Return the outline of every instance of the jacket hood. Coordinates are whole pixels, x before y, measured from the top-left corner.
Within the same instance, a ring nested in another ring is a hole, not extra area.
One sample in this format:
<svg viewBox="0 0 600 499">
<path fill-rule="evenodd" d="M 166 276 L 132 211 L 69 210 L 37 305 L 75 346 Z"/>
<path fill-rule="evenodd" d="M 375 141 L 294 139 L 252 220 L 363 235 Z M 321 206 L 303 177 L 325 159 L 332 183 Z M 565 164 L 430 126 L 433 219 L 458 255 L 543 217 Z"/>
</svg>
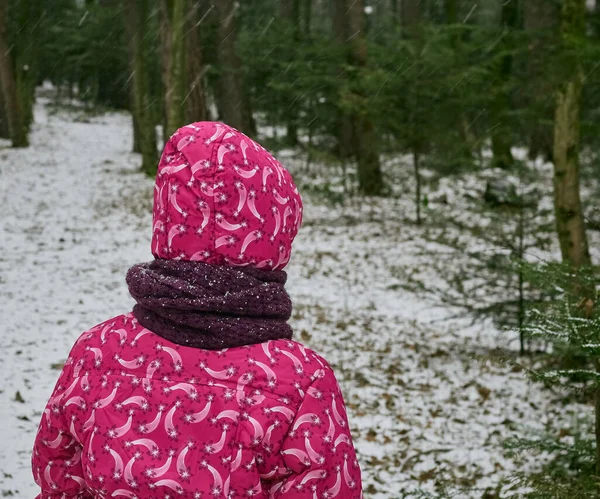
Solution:
<svg viewBox="0 0 600 499">
<path fill-rule="evenodd" d="M 290 174 L 274 157 L 259 144 L 235 129 L 222 123 L 208 122 L 197 122 L 181 128 L 167 142 L 158 166 L 154 195 L 152 251 L 155 258 L 200 261 L 217 265 L 250 266 L 267 269 L 282 269 L 289 261 L 293 242 L 302 221 L 302 201 Z"/>
</svg>

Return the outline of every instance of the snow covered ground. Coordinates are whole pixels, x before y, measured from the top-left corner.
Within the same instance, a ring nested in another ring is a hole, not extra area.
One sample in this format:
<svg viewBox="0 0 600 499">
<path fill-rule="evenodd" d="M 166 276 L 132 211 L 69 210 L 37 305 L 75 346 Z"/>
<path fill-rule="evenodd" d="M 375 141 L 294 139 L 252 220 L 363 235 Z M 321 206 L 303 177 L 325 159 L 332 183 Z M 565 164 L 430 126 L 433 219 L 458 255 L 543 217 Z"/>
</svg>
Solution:
<svg viewBox="0 0 600 499">
<path fill-rule="evenodd" d="M 515 337 L 497 330 L 488 320 L 473 327 L 468 317 L 456 318 L 456 311 L 441 307 L 439 302 L 406 289 L 407 274 L 414 269 L 436 280 L 436 265 L 453 265 L 456 254 L 432 240 L 431 230 L 407 222 L 412 201 L 354 199 L 343 206 L 326 204 L 307 195 L 305 219 L 292 260 L 288 287 L 295 304 L 293 323 L 297 338 L 323 354 L 337 370 L 347 403 L 363 470 L 366 498 L 417 497 L 422 491 L 438 497 L 445 487 L 457 490 L 456 497 L 504 497 L 508 492 L 496 490 L 499 482 L 515 470 L 528 470 L 539 464 L 540 456 L 505 457 L 501 444 L 507 437 L 528 434 L 529 430 L 570 426 L 575 415 L 591 409 L 573 404 L 567 409 L 554 402 L 559 396 L 529 382 L 522 371 L 505 362 L 495 362 L 486 357 L 499 350 L 512 357 Z M 29 470 L 30 451 L 39 418 L 73 340 L 84 330 L 109 317 L 129 310 L 132 304 L 123 279 L 130 264 L 151 259 L 149 248 L 152 181 L 137 172 L 138 157 L 131 153 L 131 120 L 126 114 L 108 114 L 91 118 L 77 111 L 53 111 L 44 98 L 39 101 L 29 149 L 0 148 L 0 292 L 1 334 L 5 345 L 0 360 L 0 495 L 32 499 L 37 491 Z M 282 155 L 282 161 L 306 183 L 314 175 L 303 172 L 301 162 Z"/>
</svg>

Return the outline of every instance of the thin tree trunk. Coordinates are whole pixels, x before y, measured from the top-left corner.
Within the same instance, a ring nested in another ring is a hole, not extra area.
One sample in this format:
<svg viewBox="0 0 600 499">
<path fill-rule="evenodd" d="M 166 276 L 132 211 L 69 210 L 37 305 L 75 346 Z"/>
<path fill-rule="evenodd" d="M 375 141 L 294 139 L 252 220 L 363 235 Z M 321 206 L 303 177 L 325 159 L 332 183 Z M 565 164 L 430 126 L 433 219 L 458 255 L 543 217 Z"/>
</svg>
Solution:
<svg viewBox="0 0 600 499">
<path fill-rule="evenodd" d="M 140 146 L 140 136 L 139 127 L 137 123 L 137 119 L 136 115 L 132 112 L 133 137 L 133 149 L 132 149 L 134 153 L 140 153 L 142 152 Z"/>
<path fill-rule="evenodd" d="M 557 89 L 554 135 L 554 200 L 557 229 L 563 260 L 577 267 L 591 263 L 580 196 L 579 162 L 580 112 L 583 74 L 578 56 L 574 52 L 575 48 L 571 46 L 572 40 L 585 37 L 585 0 L 565 0 L 562 7 L 561 36 L 564 48 L 567 52 L 562 63 L 565 77 Z"/>
<path fill-rule="evenodd" d="M 413 153 L 413 161 L 415 178 L 416 188 L 416 197 L 415 201 L 416 207 L 416 215 L 417 225 L 422 225 L 421 208 L 421 186 L 420 163 L 420 155 L 416 149 Z"/>
<path fill-rule="evenodd" d="M 186 59 L 187 65 L 186 73 L 187 79 L 187 93 L 184 99 L 185 113 L 185 122 L 192 122 L 205 121 L 209 119 L 209 114 L 206 99 L 204 79 L 205 68 L 203 60 L 202 47 L 196 23 L 198 22 L 199 12 L 198 5 L 195 1 L 189 16 L 189 24 L 186 29 L 187 33 L 186 40 L 186 51 L 188 55 Z"/>
<path fill-rule="evenodd" d="M 518 322 L 520 346 L 520 354 L 524 356 L 525 350 L 525 334 L 524 330 L 525 312 L 524 285 L 524 274 L 522 265 L 519 265 L 518 276 L 518 291 L 519 297 L 518 301 L 519 305 L 518 312 Z M 523 201 L 519 205 L 518 232 L 517 236 L 518 240 L 517 261 L 522 262 L 524 255 L 524 240 L 525 236 L 524 217 L 524 210 Z"/>
<path fill-rule="evenodd" d="M 444 3 L 446 22 L 449 24 L 456 24 L 458 18 L 459 6 L 460 0 L 445 0 L 445 5 Z"/>
<path fill-rule="evenodd" d="M 512 140 L 510 133 L 510 127 L 505 126 L 507 112 L 510 108 L 511 104 L 510 93 L 504 88 L 510 80 L 512 72 L 513 59 L 511 54 L 507 54 L 503 56 L 498 77 L 498 84 L 500 88 L 497 91 L 495 100 L 492 106 L 492 118 L 493 122 L 492 139 L 493 165 L 497 167 L 504 169 L 511 167 L 514 163 L 514 159 L 511 152 Z M 505 40 L 502 46 L 502 50 L 512 50 L 512 31 L 516 27 L 518 18 L 518 0 L 508 0 L 502 4 L 502 29 L 507 30 L 509 34 L 505 34 Z"/>
<path fill-rule="evenodd" d="M 354 94 L 357 108 L 352 115 L 352 121 L 355 153 L 357 162 L 359 186 L 361 192 L 367 195 L 380 195 L 383 190 L 383 181 L 374 124 L 366 112 L 361 110 L 366 107 L 360 103 L 366 100 L 366 95 L 360 95 L 360 90 Z M 367 48 L 365 28 L 366 22 L 363 0 L 346 0 L 349 33 L 351 33 L 350 46 L 350 62 L 361 71 L 367 66 Z"/>
<path fill-rule="evenodd" d="M 403 27 L 407 28 L 410 30 L 417 26 L 421 21 L 422 16 L 422 12 L 424 9 L 424 0 L 401 0 L 401 20 Z"/>
<path fill-rule="evenodd" d="M 10 139 L 10 131 L 9 129 L 5 103 L 4 98 L 4 93 L 1 89 L 1 82 L 0 84 L 0 138 Z"/>
<path fill-rule="evenodd" d="M 44 8 L 42 0 L 29 0 L 15 3 L 14 7 L 16 14 L 16 19 L 20 27 L 16 37 L 16 41 L 14 45 L 15 71 L 15 77 L 17 94 L 20 101 L 23 123 L 27 131 L 33 120 L 33 106 L 35 99 L 35 90 L 38 80 L 40 24 Z"/>
<path fill-rule="evenodd" d="M 148 77 L 144 60 L 144 34 L 146 33 L 145 24 L 148 17 L 148 0 L 124 0 L 124 10 L 129 48 L 130 69 L 132 73 L 132 107 L 138 132 L 138 142 L 142 157 L 142 169 L 149 175 L 155 175 L 158 157 L 155 127 L 153 122 L 148 87 Z"/>
<path fill-rule="evenodd" d="M 294 41 L 294 47 L 301 43 L 301 23 L 300 0 L 282 0 L 281 5 L 281 15 L 288 23 L 292 30 L 291 36 Z M 292 104 L 288 107 L 287 114 L 288 118 L 286 140 L 287 144 L 292 147 L 298 145 L 298 112 L 297 105 L 298 99 L 294 97 Z"/>
<path fill-rule="evenodd" d="M 311 32 L 312 17 L 313 5 L 313 0 L 304 0 L 303 9 L 303 16 L 302 14 L 303 22 L 303 31 L 305 36 L 308 37 Z"/>
<path fill-rule="evenodd" d="M 347 160 L 352 156 L 353 142 L 353 137 L 351 116 L 347 111 L 340 109 L 339 112 L 337 130 L 338 151 L 339 157 L 343 160 Z M 348 29 L 346 15 L 346 0 L 332 0 L 332 23 L 333 31 L 336 43 L 341 47 L 347 48 Z M 345 78 L 345 69 L 346 63 L 338 69 L 338 78 Z"/>
<path fill-rule="evenodd" d="M 237 36 L 236 3 L 232 0 L 220 0 L 214 3 L 218 16 L 219 21 L 218 34 L 218 58 L 220 66 L 219 87 L 220 98 L 218 100 L 221 115 L 224 121 L 230 125 L 249 135 L 256 135 L 256 127 L 252 116 L 248 98 L 244 90 L 241 62 L 236 52 Z"/>
<path fill-rule="evenodd" d="M 524 28 L 529 34 L 528 58 L 527 63 L 528 80 L 531 84 L 528 93 L 531 111 L 534 115 L 529 140 L 529 159 L 535 159 L 541 154 L 548 160 L 552 159 L 553 139 L 553 130 L 550 124 L 553 120 L 554 103 L 552 97 L 553 93 L 552 84 L 547 77 L 548 70 L 555 61 L 550 59 L 552 47 L 556 45 L 557 30 L 560 19 L 560 8 L 558 4 L 544 0 L 527 0 L 524 4 Z"/>
<path fill-rule="evenodd" d="M 163 48 L 163 75 L 165 87 L 165 126 L 164 133 L 165 139 L 170 136 L 179 128 L 185 124 L 185 109 L 184 104 L 186 77 L 186 64 L 185 35 L 186 0 L 161 0 L 162 17 L 161 28 L 163 30 L 162 39 L 165 44 Z"/>
<path fill-rule="evenodd" d="M 460 136 L 461 142 L 457 147 L 457 152 L 464 158 L 468 160 L 472 159 L 472 152 L 475 147 L 476 140 L 469 128 L 469 121 L 465 113 L 460 112 L 456 117 L 456 128 Z M 460 9 L 460 0 L 445 0 L 445 5 L 444 3 L 446 22 L 449 25 L 458 25 L 459 21 L 458 17 Z M 452 47 L 455 53 L 461 53 L 463 44 L 459 34 L 453 34 L 451 41 Z M 460 86 L 454 90 L 461 93 Z"/>
<path fill-rule="evenodd" d="M 595 420 L 596 460 L 596 475 L 600 477 L 600 388 L 597 387 L 595 397 Z M 600 373 L 600 367 L 597 362 L 596 371 Z"/>
<path fill-rule="evenodd" d="M 580 112 L 582 84 L 582 69 L 578 67 L 570 77 L 558 90 L 556 107 L 554 137 L 554 196 L 555 212 L 558 234 L 563 260 L 577 266 L 590 264 L 590 257 L 580 196 L 579 162 Z"/>
<path fill-rule="evenodd" d="M 2 89 L 6 106 L 6 115 L 13 147 L 28 147 L 28 141 L 27 130 L 22 112 L 20 99 L 18 97 L 15 78 L 13 70 L 12 52 L 9 48 L 7 38 L 7 1 L 0 1 L 0 80 L 2 84 Z"/>
</svg>

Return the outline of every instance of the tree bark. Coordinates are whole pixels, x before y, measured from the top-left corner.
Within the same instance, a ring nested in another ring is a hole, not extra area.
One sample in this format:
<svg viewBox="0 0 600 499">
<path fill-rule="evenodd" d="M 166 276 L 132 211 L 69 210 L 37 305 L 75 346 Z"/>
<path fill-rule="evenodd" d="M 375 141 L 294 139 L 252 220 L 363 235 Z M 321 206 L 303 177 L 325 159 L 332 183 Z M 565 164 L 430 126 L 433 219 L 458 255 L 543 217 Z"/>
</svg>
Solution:
<svg viewBox="0 0 600 499">
<path fill-rule="evenodd" d="M 312 17 L 313 7 L 313 0 L 304 0 L 302 16 L 303 22 L 303 29 L 304 35 L 308 37 L 311 32 Z"/>
<path fill-rule="evenodd" d="M 580 105 L 582 86 L 582 74 L 580 68 L 578 72 L 571 75 L 570 80 L 558 89 L 556 106 L 554 134 L 554 199 L 557 228 L 563 261 L 571 263 L 577 267 L 590 264 L 590 257 L 580 196 L 579 163 L 580 115 Z"/>
<path fill-rule="evenodd" d="M 510 109 L 511 103 L 510 94 L 505 87 L 511 79 L 513 59 L 511 54 L 505 54 L 502 59 L 498 76 L 498 83 L 499 87 L 496 91 L 496 96 L 492 105 L 491 113 L 493 122 L 492 138 L 493 166 L 503 169 L 510 168 L 514 163 L 514 159 L 511 152 L 512 142 L 510 134 L 510 127 L 503 126 L 506 120 L 506 112 Z M 505 40 L 502 44 L 502 49 L 509 52 L 512 48 L 512 32 L 517 25 L 518 15 L 518 0 L 507 0 L 502 6 L 502 29 L 508 31 L 505 34 Z"/>
<path fill-rule="evenodd" d="M 460 0 L 445 0 L 444 8 L 446 20 L 447 24 L 457 24 L 458 16 Z"/>
<path fill-rule="evenodd" d="M 543 0 L 529 0 L 524 3 L 524 28 L 529 35 L 528 58 L 527 63 L 528 81 L 531 85 L 528 92 L 529 106 L 533 116 L 529 141 L 529 157 L 533 160 L 541 154 L 546 160 L 551 160 L 553 147 L 553 129 L 551 125 L 545 124 L 553 122 L 554 103 L 551 97 L 553 93 L 552 82 L 548 79 L 547 74 L 550 65 L 555 62 L 550 59 L 552 48 L 556 43 L 560 18 L 560 7 L 556 3 Z"/>
<path fill-rule="evenodd" d="M 10 133 L 7 116 L 4 98 L 4 94 L 1 88 L 1 80 L 0 83 L 0 138 L 10 139 Z"/>
<path fill-rule="evenodd" d="M 0 1 L 0 80 L 2 84 L 8 126 L 13 147 L 28 147 L 28 142 L 27 129 L 21 107 L 21 102 L 18 96 L 12 58 L 12 52 L 9 48 L 7 37 L 7 1 Z"/>
<path fill-rule="evenodd" d="M 561 37 L 565 54 L 563 62 L 564 78 L 557 90 L 554 132 L 554 200 L 557 229 L 563 261 L 568 262 L 577 267 L 590 264 L 591 262 L 580 196 L 579 161 L 580 113 L 583 76 L 580 63 L 574 47 L 570 46 L 572 40 L 585 38 L 585 0 L 564 0 L 561 17 Z"/>
<path fill-rule="evenodd" d="M 413 151 L 413 162 L 415 178 L 416 187 L 415 191 L 416 217 L 417 225 L 422 225 L 421 210 L 421 184 L 420 161 L 420 155 L 418 151 Z"/>
<path fill-rule="evenodd" d="M 186 0 L 161 0 L 161 26 L 163 46 L 163 76 L 165 91 L 165 119 L 164 136 L 166 141 L 178 128 L 185 125 L 185 109 L 184 102 L 186 83 L 186 62 L 185 38 Z"/>
<path fill-rule="evenodd" d="M 16 88 L 21 108 L 23 124 L 28 132 L 33 119 L 33 106 L 35 99 L 35 89 L 38 82 L 40 24 L 44 8 L 42 0 L 29 0 L 15 3 L 14 7 L 16 20 L 20 28 L 16 36 L 16 41 L 14 45 L 14 61 Z"/>
<path fill-rule="evenodd" d="M 366 96 L 358 90 L 353 97 L 355 104 L 355 109 L 352 114 L 352 126 L 355 154 L 357 162 L 359 186 L 361 192 L 367 195 L 380 195 L 384 188 L 377 143 L 377 138 L 374 125 L 367 112 Z M 350 64 L 363 71 L 367 64 L 367 47 L 365 29 L 366 21 L 363 0 L 346 0 L 347 15 L 350 38 Z"/>
<path fill-rule="evenodd" d="M 124 0 L 124 10 L 127 32 L 129 49 L 130 69 L 132 73 L 132 83 L 131 87 L 132 107 L 138 134 L 138 143 L 142 156 L 142 168 L 147 174 L 153 176 L 156 172 L 158 157 L 155 126 L 153 121 L 148 86 L 148 76 L 144 59 L 144 35 L 146 31 L 145 26 L 148 16 L 148 0 Z"/>
<path fill-rule="evenodd" d="M 301 44 L 301 19 L 300 0 L 282 0 L 281 5 L 281 15 L 288 23 L 292 30 L 291 35 L 294 41 L 294 46 Z M 288 108 L 287 114 L 288 118 L 286 140 L 287 144 L 292 147 L 298 145 L 298 109 L 296 104 L 299 99 L 295 98 Z"/>
<path fill-rule="evenodd" d="M 469 120 L 466 113 L 462 112 L 456 116 L 455 126 L 461 138 L 461 143 L 457 145 L 457 150 L 460 156 L 470 161 L 472 158 L 472 153 L 475 147 L 476 140 L 473 134 L 469 129 Z M 458 25 L 459 21 L 458 17 L 460 9 L 461 0 L 445 0 L 444 9 L 446 21 L 447 25 Z M 460 34 L 453 34 L 451 41 L 454 52 L 460 54 L 462 50 L 463 44 Z M 462 95 L 461 86 L 458 86 L 455 91 Z"/>
<path fill-rule="evenodd" d="M 187 123 L 210 120 L 206 98 L 204 79 L 205 69 L 201 43 L 199 35 L 197 23 L 199 19 L 199 11 L 198 4 L 194 1 L 189 18 L 189 25 L 186 29 L 188 33 L 186 37 L 186 51 L 188 55 L 186 61 L 187 93 L 184 99 L 185 111 L 185 120 Z"/>
<path fill-rule="evenodd" d="M 236 51 L 237 39 L 237 22 L 236 8 L 234 0 L 220 0 L 214 3 L 219 18 L 218 37 L 219 42 L 218 49 L 218 58 L 220 70 L 218 94 L 219 94 L 218 102 L 222 119 L 230 125 L 249 135 L 256 135 L 256 130 L 248 98 L 244 90 L 243 77 L 241 63 Z"/>
<path fill-rule="evenodd" d="M 402 26 L 411 30 L 415 27 L 421 22 L 422 18 L 422 13 L 424 5 L 423 6 L 424 0 L 401 0 L 401 20 Z"/>
<path fill-rule="evenodd" d="M 337 130 L 338 152 L 339 157 L 343 160 L 351 159 L 353 147 L 353 136 L 351 116 L 347 111 L 340 109 L 339 113 Z M 336 43 L 341 47 L 347 50 L 348 29 L 346 15 L 346 0 L 332 0 L 332 27 Z M 338 73 L 337 78 L 340 79 L 345 78 L 345 64 L 337 69 Z"/>
</svg>

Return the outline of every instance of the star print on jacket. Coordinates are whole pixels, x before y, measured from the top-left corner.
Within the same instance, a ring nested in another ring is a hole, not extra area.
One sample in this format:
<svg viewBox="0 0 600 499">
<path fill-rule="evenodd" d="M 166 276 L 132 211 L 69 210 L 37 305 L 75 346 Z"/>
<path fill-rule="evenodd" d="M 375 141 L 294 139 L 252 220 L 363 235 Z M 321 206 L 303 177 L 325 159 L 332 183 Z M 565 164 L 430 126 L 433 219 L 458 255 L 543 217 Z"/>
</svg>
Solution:
<svg viewBox="0 0 600 499">
<path fill-rule="evenodd" d="M 101 498 L 155 499 L 204 498 L 358 499 L 362 497 L 360 471 L 352 443 L 343 399 L 332 369 L 321 356 L 293 340 L 279 340 L 220 351 L 201 350 L 172 344 L 140 326 L 130 313 L 114 318 L 83 333 L 73 348 L 42 417 L 33 452 L 33 474 L 42 491 L 38 499 Z"/>
</svg>

